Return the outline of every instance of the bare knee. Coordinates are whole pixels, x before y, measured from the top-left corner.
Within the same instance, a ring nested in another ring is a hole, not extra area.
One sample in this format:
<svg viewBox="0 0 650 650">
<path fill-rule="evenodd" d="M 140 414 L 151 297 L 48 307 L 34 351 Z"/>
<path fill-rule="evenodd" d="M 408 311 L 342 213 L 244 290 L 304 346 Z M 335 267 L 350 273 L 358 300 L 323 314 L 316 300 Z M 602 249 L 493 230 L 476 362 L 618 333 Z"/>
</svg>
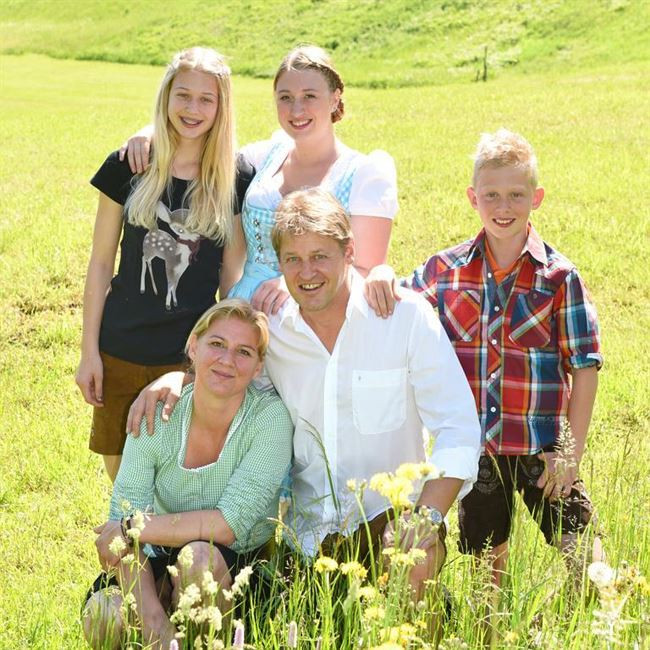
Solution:
<svg viewBox="0 0 650 650">
<path fill-rule="evenodd" d="M 123 629 L 123 618 L 120 610 L 121 596 L 117 595 L 108 595 L 106 591 L 100 591 L 91 595 L 84 608 L 82 619 L 84 635 L 90 646 L 95 649 L 103 649 L 116 650 L 120 648 Z"/>
<path fill-rule="evenodd" d="M 177 562 L 178 575 L 172 578 L 172 602 L 177 602 L 181 589 L 192 583 L 202 585 L 204 573 L 208 570 L 223 589 L 228 589 L 233 582 L 226 562 L 218 548 L 207 542 L 193 542 L 187 545 L 191 548 L 193 560 L 191 566 L 186 567 Z"/>
</svg>

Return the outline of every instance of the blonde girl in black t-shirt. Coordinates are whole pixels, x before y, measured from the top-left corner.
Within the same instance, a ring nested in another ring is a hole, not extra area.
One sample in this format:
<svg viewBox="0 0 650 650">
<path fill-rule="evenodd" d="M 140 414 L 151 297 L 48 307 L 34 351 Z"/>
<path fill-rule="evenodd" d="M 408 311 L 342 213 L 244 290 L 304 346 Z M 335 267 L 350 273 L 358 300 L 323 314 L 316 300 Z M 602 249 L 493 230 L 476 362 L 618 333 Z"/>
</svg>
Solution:
<svg viewBox="0 0 650 650">
<path fill-rule="evenodd" d="M 221 270 L 224 246 L 231 240 L 237 200 L 245 190 L 245 173 L 236 177 L 234 126 L 230 73 L 223 57 L 214 50 L 196 47 L 175 54 L 162 80 L 155 104 L 155 145 L 150 167 L 137 176 L 112 153 L 90 182 L 100 190 L 91 256 L 85 284 L 81 359 L 75 379 L 86 401 L 95 407 L 89 448 L 103 455 L 107 472 L 113 481 L 118 471 L 124 440 L 128 407 L 141 388 L 166 369 L 182 366 L 184 342 L 198 316 L 214 303 L 219 284 L 228 288 L 234 280 Z M 119 271 L 113 278 L 118 242 L 121 247 Z"/>
</svg>

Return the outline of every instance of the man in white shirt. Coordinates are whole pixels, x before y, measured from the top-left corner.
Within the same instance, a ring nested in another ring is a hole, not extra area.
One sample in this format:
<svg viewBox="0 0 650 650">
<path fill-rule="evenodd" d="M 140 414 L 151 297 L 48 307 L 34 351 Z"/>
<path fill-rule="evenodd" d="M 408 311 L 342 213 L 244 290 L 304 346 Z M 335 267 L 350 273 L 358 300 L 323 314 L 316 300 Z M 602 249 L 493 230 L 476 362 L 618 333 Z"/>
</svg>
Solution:
<svg viewBox="0 0 650 650">
<path fill-rule="evenodd" d="M 349 479 L 368 480 L 376 473 L 392 471 L 405 462 L 431 462 L 444 477 L 425 482 L 417 503 L 444 517 L 454 500 L 467 492 L 475 479 L 480 448 L 480 428 L 472 393 L 451 345 L 434 311 L 420 296 L 406 291 L 391 317 L 383 320 L 370 310 L 363 295 L 363 279 L 353 268 L 354 244 L 347 214 L 331 195 L 317 188 L 291 193 L 278 206 L 272 240 L 291 297 L 280 312 L 270 319 L 272 337 L 266 361 L 267 372 L 294 420 L 293 518 L 302 550 L 312 555 L 326 536 L 335 533 L 351 534 L 363 521 L 348 486 Z M 363 493 L 364 514 L 370 522 L 390 508 L 387 500 L 368 488 Z M 426 458 L 423 425 L 434 438 L 431 454 Z M 438 566 L 429 566 L 420 571 L 426 579 L 438 570 Z M 432 534 L 429 544 L 435 545 L 440 537 Z M 445 553 L 438 553 L 438 561 L 441 565 Z"/>
<path fill-rule="evenodd" d="M 270 321 L 271 339 L 266 359 L 266 372 L 289 410 L 294 423 L 293 509 L 288 520 L 294 527 L 302 551 L 313 556 L 323 541 L 336 534 L 351 535 L 362 525 L 363 518 L 348 486 L 349 479 L 368 480 L 376 473 L 393 471 L 403 463 L 431 462 L 442 476 L 421 484 L 417 505 L 439 530 L 424 531 L 415 542 L 428 553 L 426 561 L 412 568 L 411 583 L 419 597 L 424 580 L 437 574 L 445 558 L 443 518 L 455 500 L 468 492 L 476 476 L 480 445 L 480 428 L 472 393 L 452 347 L 434 311 L 420 295 L 405 291 L 391 318 L 383 319 L 370 310 L 363 295 L 363 279 L 353 268 L 354 245 L 348 216 L 340 204 L 328 193 L 317 188 L 295 192 L 285 197 L 278 207 L 272 239 L 291 298 Z M 389 521 L 390 502 L 368 488 L 363 493 L 363 509 L 372 530 L 389 542 L 394 524 Z M 423 428 L 433 437 L 432 453 L 426 455 Z M 161 394 L 149 391 L 148 409 Z M 407 547 L 414 542 L 413 532 L 401 542 Z"/>
</svg>

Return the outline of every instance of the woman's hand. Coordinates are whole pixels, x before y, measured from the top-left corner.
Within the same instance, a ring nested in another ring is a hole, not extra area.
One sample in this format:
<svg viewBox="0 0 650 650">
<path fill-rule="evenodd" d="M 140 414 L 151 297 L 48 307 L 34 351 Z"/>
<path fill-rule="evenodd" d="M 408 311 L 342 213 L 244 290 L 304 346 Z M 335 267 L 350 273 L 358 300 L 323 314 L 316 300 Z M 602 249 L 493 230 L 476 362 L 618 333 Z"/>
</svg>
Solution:
<svg viewBox="0 0 650 650">
<path fill-rule="evenodd" d="M 106 571 L 116 566 L 129 549 L 128 545 L 122 534 L 121 521 L 110 520 L 103 524 L 93 529 L 98 536 L 95 542 L 99 560 L 102 568 Z M 123 545 L 119 544 L 113 545 L 113 542 L 117 536 L 123 541 Z M 113 550 L 109 547 L 113 546 Z"/>
<path fill-rule="evenodd" d="M 154 130 L 153 125 L 147 125 L 138 131 L 127 140 L 127 142 L 123 143 L 119 150 L 119 160 L 123 161 L 126 153 L 130 169 L 134 173 L 141 174 L 147 169 L 150 163 L 150 156 L 151 144 L 154 134 Z"/>
<path fill-rule="evenodd" d="M 383 264 L 373 268 L 368 275 L 364 283 L 364 295 L 369 306 L 375 311 L 376 315 L 383 318 L 386 318 L 393 314 L 395 303 L 400 301 L 399 289 L 394 270 L 388 265 Z"/>
<path fill-rule="evenodd" d="M 154 435 L 154 418 L 158 401 L 164 401 L 161 418 L 167 422 L 181 394 L 184 385 L 191 382 L 192 377 L 180 371 L 167 373 L 144 388 L 130 407 L 127 419 L 126 431 L 135 437 L 139 436 L 142 417 L 146 417 L 148 435 Z"/>
<path fill-rule="evenodd" d="M 76 373 L 75 380 L 86 402 L 92 406 L 99 407 L 103 407 L 103 364 L 99 352 L 88 355 L 83 354 Z"/>
<path fill-rule="evenodd" d="M 276 314 L 288 299 L 289 295 L 283 275 L 263 282 L 257 289 L 254 294 L 251 301 L 252 306 L 268 315 Z"/>
</svg>

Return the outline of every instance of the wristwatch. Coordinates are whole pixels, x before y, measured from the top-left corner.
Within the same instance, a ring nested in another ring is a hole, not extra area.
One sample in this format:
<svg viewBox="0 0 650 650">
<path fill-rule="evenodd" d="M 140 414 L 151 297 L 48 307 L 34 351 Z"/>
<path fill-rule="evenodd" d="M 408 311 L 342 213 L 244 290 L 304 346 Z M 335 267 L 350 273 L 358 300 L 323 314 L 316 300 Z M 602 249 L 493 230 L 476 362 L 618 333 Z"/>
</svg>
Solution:
<svg viewBox="0 0 650 650">
<path fill-rule="evenodd" d="M 446 526 L 443 514 L 436 508 L 432 506 L 419 505 L 414 508 L 414 512 L 422 512 L 429 520 L 433 526 L 437 529 L 442 529 L 443 532 L 446 533 Z"/>
</svg>

